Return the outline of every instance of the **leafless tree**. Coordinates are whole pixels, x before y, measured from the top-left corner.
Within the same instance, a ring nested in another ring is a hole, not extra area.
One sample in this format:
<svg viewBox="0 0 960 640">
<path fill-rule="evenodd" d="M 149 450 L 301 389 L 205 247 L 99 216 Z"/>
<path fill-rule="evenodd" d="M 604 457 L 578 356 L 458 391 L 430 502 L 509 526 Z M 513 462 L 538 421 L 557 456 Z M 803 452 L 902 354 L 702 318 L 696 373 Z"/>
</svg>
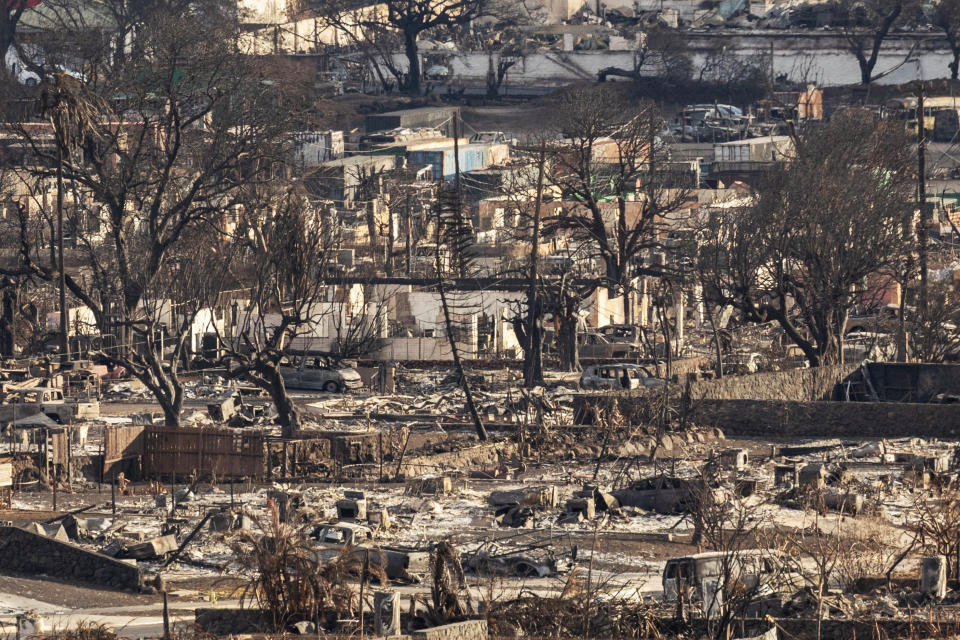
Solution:
<svg viewBox="0 0 960 640">
<path fill-rule="evenodd" d="M 934 495 L 918 497 L 914 504 L 915 519 L 912 524 L 913 530 L 917 533 L 920 544 L 934 550 L 937 554 L 944 555 L 948 560 L 948 575 L 956 579 L 960 579 L 960 530 L 955 524 L 960 516 L 960 489 L 952 483 Z"/>
<path fill-rule="evenodd" d="M 156 329 L 161 323 L 179 344 L 174 321 L 149 314 L 164 307 L 157 303 L 165 287 L 171 261 L 183 239 L 208 228 L 221 228 L 243 185 L 272 179 L 275 164 L 259 160 L 281 150 L 295 108 L 287 99 L 289 117 L 279 117 L 276 107 L 286 87 L 283 83 L 263 84 L 269 70 L 236 51 L 233 23 L 222 19 L 226 10 L 220 0 L 164 0 L 145 7 L 136 26 L 136 43 L 128 48 L 137 55 L 116 56 L 108 48 L 50 51 L 51 59 L 83 59 L 85 72 L 83 81 L 61 73 L 53 106 L 71 101 L 66 120 L 86 125 L 79 135 L 75 126 L 65 154 L 61 145 L 47 145 L 43 128 L 26 124 L 18 131 L 32 154 L 27 166 L 39 180 L 52 180 L 62 155 L 63 178 L 76 197 L 75 203 L 95 217 L 98 224 L 77 229 L 77 256 L 89 278 L 66 273 L 66 288 L 77 303 L 89 309 L 106 344 L 96 356 L 127 369 L 153 392 L 164 411 L 167 424 L 178 425 L 183 393 L 176 371 L 179 354 L 169 348 L 171 339 L 158 339 Z M 59 276 L 56 261 L 27 234 L 21 234 L 21 261 L 16 270 L 49 282 Z M 75 14 L 78 27 L 63 43 L 82 42 L 85 34 L 104 34 L 100 41 L 113 41 L 110 21 L 83 25 L 83 13 Z M 64 22 L 64 33 L 76 27 Z M 84 114 L 75 105 L 88 105 Z"/>
<path fill-rule="evenodd" d="M 490 8 L 491 0 L 420 0 L 413 2 L 405 0 L 390 0 L 368 7 L 360 7 L 350 0 L 333 0 L 317 3 L 317 10 L 331 25 L 355 41 L 393 43 L 398 36 L 407 62 L 407 69 L 403 72 L 391 63 L 386 66 L 396 75 L 400 88 L 408 93 L 417 94 L 421 92 L 422 73 L 418 40 L 423 34 L 439 28 L 459 28 L 486 14 Z M 388 60 L 392 52 L 386 49 L 377 52 L 380 61 Z"/>
<path fill-rule="evenodd" d="M 769 583 L 778 577 L 775 572 L 765 572 L 760 570 L 768 561 L 767 550 L 754 548 L 766 523 L 754 505 L 719 488 L 719 469 L 714 458 L 705 463 L 696 477 L 690 480 L 688 505 L 690 518 L 694 521 L 693 543 L 718 553 L 711 574 L 715 577 L 700 584 L 686 585 L 685 594 L 699 590 L 705 611 L 709 612 L 708 622 L 711 635 L 718 640 L 727 638 L 735 620 L 743 617 L 762 591 L 773 586 Z M 680 595 L 680 602 L 688 602 L 690 598 Z"/>
<path fill-rule="evenodd" d="M 607 67 L 598 72 L 598 78 L 602 83 L 607 77 L 614 76 L 636 79 L 644 75 L 662 76 L 668 79 L 688 80 L 692 72 L 692 64 L 685 37 L 677 30 L 658 23 L 631 34 L 637 38 L 632 69 L 623 69 L 615 67 Z"/>
<path fill-rule="evenodd" d="M 293 349 L 293 341 L 299 337 L 309 342 L 319 324 L 336 311 L 328 297 L 328 286 L 323 282 L 332 246 L 336 241 L 336 233 L 321 227 L 320 220 L 301 191 L 293 185 L 282 189 L 270 188 L 246 200 L 243 218 L 236 241 L 240 248 L 235 265 L 235 280 L 241 285 L 239 298 L 244 301 L 235 332 L 231 335 L 221 335 L 220 342 L 224 350 L 224 359 L 233 375 L 246 378 L 269 393 L 275 405 L 284 437 L 290 438 L 301 426 L 300 413 L 287 392 L 280 367 Z"/>
<path fill-rule="evenodd" d="M 874 72 L 882 45 L 892 28 L 906 17 L 913 5 L 912 0 L 868 0 L 861 2 L 850 0 L 844 0 L 840 5 L 844 12 L 842 32 L 850 51 L 857 60 L 861 75 L 861 84 L 868 85 L 878 78 Z"/>
<path fill-rule="evenodd" d="M 544 191 L 548 144 L 547 139 L 539 138 L 517 148 L 524 154 L 525 164 L 521 167 L 515 167 L 501 187 L 511 224 L 505 224 L 506 230 L 518 243 L 529 243 L 530 247 L 527 276 L 528 280 L 526 299 L 522 302 L 514 300 L 511 304 L 513 315 L 511 322 L 524 355 L 523 369 L 525 386 L 530 388 L 543 383 L 542 359 L 543 351 L 543 324 L 544 306 L 540 296 L 540 291 L 545 274 L 541 271 L 540 256 L 543 231 Z"/>
<path fill-rule="evenodd" d="M 824 612 L 825 600 L 830 582 L 842 558 L 851 551 L 848 539 L 843 536 L 839 526 L 833 534 L 824 532 L 820 525 L 820 515 L 817 514 L 810 526 L 799 532 L 779 533 L 774 536 L 775 546 L 783 551 L 784 557 L 790 559 L 795 570 L 814 586 L 817 611 L 817 638 L 821 637 L 822 623 Z"/>
<path fill-rule="evenodd" d="M 928 290 L 928 301 L 926 310 L 919 310 L 913 319 L 912 344 L 914 354 L 920 362 L 943 362 L 949 360 L 955 360 L 960 353 L 960 306 L 957 299 L 957 294 L 947 282 L 932 282 Z"/>
<path fill-rule="evenodd" d="M 949 45 L 952 54 L 952 58 L 949 64 L 951 79 L 957 80 L 960 73 L 960 2 L 956 0 L 942 0 L 937 6 L 934 22 L 944 33 Z"/>
<path fill-rule="evenodd" d="M 522 61 L 527 54 L 532 52 L 535 48 L 524 27 L 537 22 L 537 16 L 531 14 L 524 2 L 511 3 L 498 1 L 490 13 L 496 18 L 475 26 L 475 36 L 479 43 L 479 49 L 488 55 L 488 68 L 486 82 L 488 99 L 498 99 L 500 90 L 510 69 Z"/>
<path fill-rule="evenodd" d="M 552 322 L 555 330 L 555 344 L 562 371 L 577 371 L 581 370 L 579 351 L 579 337 L 582 321 L 581 312 L 586 301 L 602 283 L 601 279 L 594 276 L 588 269 L 590 250 L 580 243 L 567 248 L 561 255 L 569 259 L 564 263 L 553 265 L 549 273 L 545 273 L 539 280 L 536 312 L 542 315 L 542 322 Z"/>
<path fill-rule="evenodd" d="M 4 6 L 0 10 L 0 57 L 5 56 L 9 47 L 15 44 L 17 26 L 25 11 L 32 5 L 38 4 L 37 0 L 13 0 L 4 3 Z"/>
<path fill-rule="evenodd" d="M 605 285 L 623 296 L 624 322 L 632 322 L 630 296 L 636 276 L 662 276 L 667 267 L 653 264 L 653 251 L 664 248 L 658 237 L 668 216 L 675 213 L 688 196 L 688 191 L 672 184 L 666 166 L 666 151 L 658 136 L 662 122 L 658 111 L 652 103 L 629 104 L 614 89 L 590 87 L 568 91 L 560 100 L 554 125 L 565 140 L 551 147 L 548 183 L 558 188 L 569 205 L 559 214 L 545 220 L 546 229 L 567 229 L 592 243 L 598 257 L 605 265 Z"/>
<path fill-rule="evenodd" d="M 383 346 L 382 328 L 387 321 L 389 308 L 383 299 L 376 302 L 371 302 L 365 305 L 362 313 L 348 316 L 334 312 L 331 318 L 335 333 L 332 351 L 340 358 L 360 358 L 369 356 Z"/>
<path fill-rule="evenodd" d="M 868 112 L 849 111 L 833 118 L 830 123 L 795 138 L 795 148 L 788 160 L 774 167 L 755 191 L 751 206 L 714 212 L 700 230 L 701 247 L 696 261 L 699 275 L 714 303 L 733 306 L 747 322 L 776 321 L 790 340 L 800 348 L 812 366 L 841 358 L 844 327 L 851 306 L 866 302 L 878 291 L 864 286 L 869 277 L 894 271 L 907 240 L 903 222 L 910 212 L 913 182 L 908 143 L 898 125 L 879 122 Z"/>
<path fill-rule="evenodd" d="M 436 205 L 435 231 L 435 272 L 437 279 L 437 287 L 444 319 L 445 331 L 451 351 L 460 385 L 479 440 L 486 441 L 488 437 L 487 432 L 476 407 L 469 381 L 464 369 L 457 340 L 459 331 L 453 316 L 450 294 L 445 279 L 449 277 L 449 269 L 444 268 L 444 254 L 451 256 L 457 273 L 462 279 L 470 269 L 469 246 L 472 242 L 472 235 L 466 225 L 463 215 L 459 174 L 458 170 L 455 188 L 441 189 Z"/>
</svg>

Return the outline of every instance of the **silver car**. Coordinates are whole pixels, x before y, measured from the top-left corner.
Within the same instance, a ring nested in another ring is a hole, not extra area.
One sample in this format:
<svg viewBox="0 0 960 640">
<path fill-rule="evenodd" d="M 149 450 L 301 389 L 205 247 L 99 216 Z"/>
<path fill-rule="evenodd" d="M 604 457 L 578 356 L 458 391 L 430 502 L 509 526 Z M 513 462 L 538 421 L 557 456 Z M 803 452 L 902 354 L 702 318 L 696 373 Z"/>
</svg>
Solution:
<svg viewBox="0 0 960 640">
<path fill-rule="evenodd" d="M 302 361 L 298 366 L 280 366 L 280 372 L 286 387 L 290 389 L 311 390 L 320 390 L 332 393 L 339 393 L 362 388 L 363 384 L 361 377 L 355 369 L 348 367 L 327 367 L 315 361 L 311 364 Z"/>
<path fill-rule="evenodd" d="M 664 386 L 668 383 L 665 379 L 652 376 L 648 370 L 640 365 L 623 363 L 601 365 L 593 365 L 586 368 L 581 376 L 580 385 L 582 389 L 612 389 L 616 390 L 635 389 L 645 387 L 657 387 Z"/>
</svg>

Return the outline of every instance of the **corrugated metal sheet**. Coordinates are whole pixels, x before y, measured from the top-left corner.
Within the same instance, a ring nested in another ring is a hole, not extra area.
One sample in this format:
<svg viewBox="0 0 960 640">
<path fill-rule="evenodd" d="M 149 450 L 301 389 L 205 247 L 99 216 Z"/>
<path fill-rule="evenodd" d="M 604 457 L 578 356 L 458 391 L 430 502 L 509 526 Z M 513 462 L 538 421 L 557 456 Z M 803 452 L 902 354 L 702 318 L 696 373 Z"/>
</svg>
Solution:
<svg viewBox="0 0 960 640">
<path fill-rule="evenodd" d="M 441 176 L 446 180 L 453 179 L 457 167 L 454 161 L 454 150 L 452 145 L 442 149 L 422 149 L 409 151 L 408 158 L 411 165 L 420 166 L 432 165 L 434 180 Z M 458 150 L 459 166 L 461 174 L 466 172 L 483 169 L 495 163 L 494 161 L 501 157 L 504 145 L 494 144 L 474 143 L 460 146 Z"/>
</svg>

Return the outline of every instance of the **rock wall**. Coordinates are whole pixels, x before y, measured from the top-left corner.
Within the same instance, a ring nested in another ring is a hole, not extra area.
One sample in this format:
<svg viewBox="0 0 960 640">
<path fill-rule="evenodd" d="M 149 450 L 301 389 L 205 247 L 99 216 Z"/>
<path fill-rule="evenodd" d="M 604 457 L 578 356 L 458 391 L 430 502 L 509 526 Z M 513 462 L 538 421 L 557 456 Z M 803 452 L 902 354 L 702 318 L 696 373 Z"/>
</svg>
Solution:
<svg viewBox="0 0 960 640">
<path fill-rule="evenodd" d="M 447 469 L 459 469 L 496 466 L 503 459 L 507 459 L 515 455 L 517 450 L 517 444 L 510 442 L 493 444 L 480 444 L 453 451 L 436 454 L 413 457 L 404 460 L 402 472 L 409 476 L 414 476 L 441 471 Z"/>
<path fill-rule="evenodd" d="M 719 427 L 727 436 L 800 437 L 887 438 L 916 436 L 921 437 L 960 438 L 960 409 L 956 405 L 848 402 L 808 402 L 773 400 L 731 399 L 725 400 L 705 399 L 692 403 L 690 410 L 690 421 L 701 426 Z"/>
<path fill-rule="evenodd" d="M 141 584 L 141 574 L 139 568 L 101 554 L 88 551 L 69 543 L 65 543 L 14 527 L 1 527 L 0 532 L 0 570 L 28 574 L 45 574 L 49 576 L 114 589 L 137 590 Z"/>
<path fill-rule="evenodd" d="M 415 640 L 488 640 L 487 620 L 468 620 L 462 622 L 454 623 L 421 630 L 413 631 L 411 635 Z"/>
<path fill-rule="evenodd" d="M 808 401 L 828 400 L 832 398 L 835 386 L 857 369 L 858 365 L 850 364 L 747 375 L 731 376 L 716 380 L 706 380 L 691 382 L 689 386 L 689 397 L 694 401 L 707 398 L 720 400 L 729 399 Z"/>
<path fill-rule="evenodd" d="M 274 628 L 269 613 L 254 609 L 220 608 L 201 608 L 195 610 L 195 623 L 198 629 L 215 636 L 226 636 L 242 634 L 268 633 Z"/>
</svg>

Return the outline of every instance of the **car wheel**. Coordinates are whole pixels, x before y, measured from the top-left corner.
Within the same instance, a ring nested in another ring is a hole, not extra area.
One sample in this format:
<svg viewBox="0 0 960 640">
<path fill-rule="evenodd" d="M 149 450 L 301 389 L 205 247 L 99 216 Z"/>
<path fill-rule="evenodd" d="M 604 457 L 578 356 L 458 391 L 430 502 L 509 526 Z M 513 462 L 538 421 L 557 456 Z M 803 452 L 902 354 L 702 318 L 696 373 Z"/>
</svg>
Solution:
<svg viewBox="0 0 960 640">
<path fill-rule="evenodd" d="M 337 382 L 331 381 L 327 381 L 323 386 L 323 390 L 330 393 L 340 393 L 340 386 Z"/>
</svg>

